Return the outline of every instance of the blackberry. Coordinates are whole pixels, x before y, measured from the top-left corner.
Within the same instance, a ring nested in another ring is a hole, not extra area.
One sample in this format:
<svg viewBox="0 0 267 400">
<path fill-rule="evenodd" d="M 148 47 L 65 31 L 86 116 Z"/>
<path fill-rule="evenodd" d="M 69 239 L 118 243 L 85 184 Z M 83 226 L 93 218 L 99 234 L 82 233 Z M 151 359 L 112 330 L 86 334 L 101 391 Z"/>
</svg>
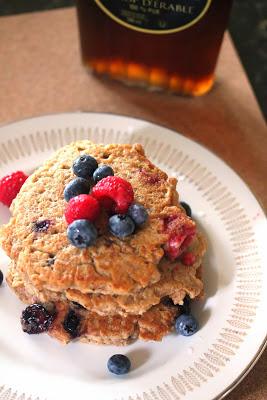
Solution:
<svg viewBox="0 0 267 400">
<path fill-rule="evenodd" d="M 75 313 L 75 311 L 70 309 L 63 322 L 63 326 L 66 332 L 73 338 L 75 338 L 79 336 L 79 330 L 80 320 L 81 320 L 80 316 Z"/>
<path fill-rule="evenodd" d="M 25 308 L 22 313 L 21 318 L 21 323 L 23 331 L 29 334 L 38 334 L 47 331 L 50 327 L 56 316 L 55 312 L 49 312 L 43 305 L 39 304 L 33 304 Z"/>
</svg>

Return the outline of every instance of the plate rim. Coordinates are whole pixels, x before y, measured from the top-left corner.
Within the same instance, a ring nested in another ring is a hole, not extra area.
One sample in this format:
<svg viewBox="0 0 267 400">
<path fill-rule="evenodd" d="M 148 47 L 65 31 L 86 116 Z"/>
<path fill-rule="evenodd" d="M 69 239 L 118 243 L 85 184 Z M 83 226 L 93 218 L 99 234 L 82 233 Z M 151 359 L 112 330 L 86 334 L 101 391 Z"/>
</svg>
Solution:
<svg viewBox="0 0 267 400">
<path fill-rule="evenodd" d="M 209 152 L 215 157 L 216 157 L 236 175 L 242 182 L 246 187 L 246 188 L 258 202 L 266 218 L 267 218 L 267 206 L 264 205 L 261 199 L 253 190 L 242 176 L 226 161 L 218 154 L 214 150 L 210 148 L 205 144 L 201 142 L 196 138 L 188 137 L 185 133 L 178 131 L 171 127 L 162 123 L 158 123 L 152 120 L 137 117 L 126 114 L 121 114 L 112 112 L 104 111 L 94 111 L 76 110 L 74 111 L 58 112 L 43 114 L 38 114 L 33 116 L 29 116 L 21 119 L 18 119 L 1 124 L 0 125 L 0 134 L 2 129 L 11 125 L 21 123 L 21 122 L 49 117 L 54 117 L 68 115 L 68 116 L 73 115 L 77 116 L 82 115 L 103 115 L 120 118 L 139 121 L 165 129 L 171 132 L 181 136 L 185 139 L 193 142 L 203 148 L 208 152 Z"/>
<path fill-rule="evenodd" d="M 123 115 L 111 112 L 91 111 L 82 111 L 79 110 L 67 112 L 42 114 L 28 117 L 6 123 L 0 125 L 0 133 L 5 127 L 9 127 L 15 124 L 19 124 L 31 120 L 37 120 L 43 118 L 56 118 L 57 116 L 72 115 L 78 116 L 81 115 L 105 115 L 111 117 L 122 118 L 126 120 L 133 120 L 143 122 L 148 124 L 151 126 L 156 126 L 167 130 L 171 133 L 177 135 L 177 134 L 190 141 L 195 143 L 203 148 L 217 158 L 235 174 L 240 179 L 247 189 L 257 202 L 263 213 L 266 219 L 266 211 L 264 206 L 261 201 L 242 177 L 218 154 L 204 144 L 195 139 L 188 137 L 185 135 L 166 125 L 157 123 L 153 121 L 128 115 Z M 248 365 L 244 369 L 238 377 L 220 393 L 213 398 L 213 400 L 222 400 L 236 388 L 255 366 L 267 347 L 267 332 L 255 355 Z M 1 397 L 1 390 L 0 395 Z"/>
</svg>

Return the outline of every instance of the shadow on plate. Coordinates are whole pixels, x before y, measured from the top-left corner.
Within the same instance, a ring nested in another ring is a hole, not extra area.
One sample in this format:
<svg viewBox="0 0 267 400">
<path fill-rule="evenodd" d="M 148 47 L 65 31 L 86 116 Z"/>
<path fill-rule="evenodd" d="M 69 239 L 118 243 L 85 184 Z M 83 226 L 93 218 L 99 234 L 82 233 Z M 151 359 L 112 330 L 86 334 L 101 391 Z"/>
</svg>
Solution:
<svg viewBox="0 0 267 400">
<path fill-rule="evenodd" d="M 144 365 L 149 359 L 151 355 L 151 351 L 147 348 L 148 349 L 142 348 L 143 349 L 139 348 L 141 349 L 137 349 L 130 351 L 126 354 L 129 358 L 131 360 L 132 366 L 132 370 L 136 370 Z"/>
</svg>

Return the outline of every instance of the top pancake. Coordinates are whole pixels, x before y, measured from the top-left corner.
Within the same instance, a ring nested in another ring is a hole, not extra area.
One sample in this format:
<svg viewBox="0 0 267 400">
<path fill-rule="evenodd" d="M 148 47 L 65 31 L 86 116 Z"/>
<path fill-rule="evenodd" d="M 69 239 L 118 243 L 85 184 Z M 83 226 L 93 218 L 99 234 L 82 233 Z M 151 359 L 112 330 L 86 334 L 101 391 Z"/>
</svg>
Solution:
<svg viewBox="0 0 267 400">
<path fill-rule="evenodd" d="M 160 280 L 161 274 L 158 265 L 164 254 L 163 247 L 167 244 L 171 234 L 166 226 L 166 221 L 178 218 L 179 224 L 192 228 L 195 224 L 178 205 L 178 195 L 176 191 L 176 179 L 168 178 L 166 174 L 152 164 L 145 156 L 141 145 L 137 144 L 133 145 L 119 144 L 108 145 L 94 144 L 89 141 L 78 141 L 62 148 L 57 152 L 28 178 L 17 197 L 12 204 L 12 216 L 8 224 L 1 229 L 1 240 L 3 248 L 15 263 L 22 278 L 30 282 L 39 290 L 63 291 L 67 289 L 75 289 L 83 293 L 121 294 L 134 293 Z M 66 184 L 75 177 L 72 170 L 72 162 L 81 154 L 89 154 L 97 159 L 99 164 L 108 164 L 113 168 L 115 175 L 122 177 L 131 183 L 134 191 L 135 201 L 144 205 L 148 210 L 149 218 L 145 226 L 138 230 L 134 235 L 122 240 L 111 235 L 107 228 L 107 217 L 104 212 L 96 223 L 99 234 L 96 244 L 86 249 L 79 249 L 70 244 L 67 237 L 67 225 L 64 218 L 64 211 L 66 204 L 63 194 Z M 33 232 L 34 222 L 48 220 L 51 224 L 46 232 Z"/>
</svg>

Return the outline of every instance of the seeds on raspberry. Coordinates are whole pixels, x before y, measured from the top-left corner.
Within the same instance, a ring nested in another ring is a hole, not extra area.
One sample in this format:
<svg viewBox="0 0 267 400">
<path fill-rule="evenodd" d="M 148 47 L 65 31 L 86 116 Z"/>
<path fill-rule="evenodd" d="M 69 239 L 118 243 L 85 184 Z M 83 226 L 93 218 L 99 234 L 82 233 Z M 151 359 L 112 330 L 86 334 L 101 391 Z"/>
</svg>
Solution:
<svg viewBox="0 0 267 400">
<path fill-rule="evenodd" d="M 99 201 L 90 195 L 82 194 L 72 198 L 67 205 L 65 212 L 65 218 L 68 224 L 70 224 L 76 220 L 85 219 L 91 221 L 96 220 L 100 212 Z"/>
<path fill-rule="evenodd" d="M 106 199 L 113 200 L 112 210 L 107 210 L 118 214 L 122 214 L 126 213 L 129 207 L 134 200 L 134 196 L 133 189 L 130 183 L 123 179 L 119 177 L 115 176 L 109 176 L 99 181 L 93 188 L 91 193 L 95 198 L 99 200 L 101 204 L 106 205 Z"/>
<path fill-rule="evenodd" d="M 196 261 L 196 256 L 191 252 L 185 252 L 187 253 L 183 253 L 181 257 L 181 261 L 184 265 L 188 266 L 192 266 Z"/>
<path fill-rule="evenodd" d="M 22 186 L 28 177 L 29 176 L 25 175 L 22 171 L 18 171 L 7 175 L 0 180 L 0 202 L 9 207 L 19 192 Z"/>
</svg>

